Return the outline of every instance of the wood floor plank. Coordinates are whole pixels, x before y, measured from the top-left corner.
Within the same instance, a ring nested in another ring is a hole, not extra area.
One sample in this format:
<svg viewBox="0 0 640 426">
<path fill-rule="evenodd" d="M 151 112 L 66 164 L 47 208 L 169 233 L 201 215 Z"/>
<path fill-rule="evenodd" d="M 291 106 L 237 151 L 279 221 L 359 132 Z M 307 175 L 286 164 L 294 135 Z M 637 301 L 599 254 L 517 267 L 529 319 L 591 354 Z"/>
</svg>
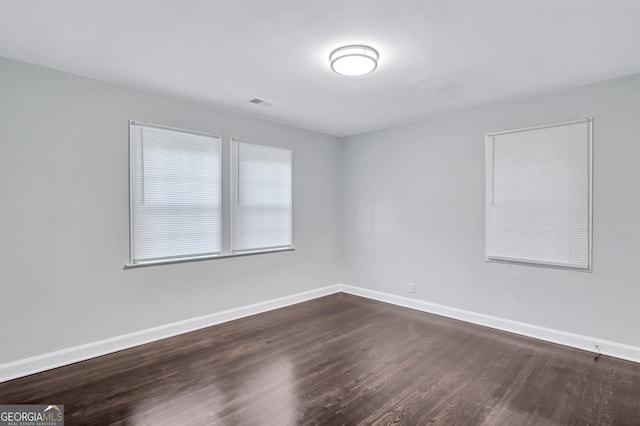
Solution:
<svg viewBox="0 0 640 426">
<path fill-rule="evenodd" d="M 346 294 L 337 294 L 227 323 L 0 384 L 0 404 L 35 403 L 64 403 L 66 422 L 71 425 L 412 425 L 640 425 L 640 365 L 604 356 L 597 361 L 589 353 Z"/>
</svg>

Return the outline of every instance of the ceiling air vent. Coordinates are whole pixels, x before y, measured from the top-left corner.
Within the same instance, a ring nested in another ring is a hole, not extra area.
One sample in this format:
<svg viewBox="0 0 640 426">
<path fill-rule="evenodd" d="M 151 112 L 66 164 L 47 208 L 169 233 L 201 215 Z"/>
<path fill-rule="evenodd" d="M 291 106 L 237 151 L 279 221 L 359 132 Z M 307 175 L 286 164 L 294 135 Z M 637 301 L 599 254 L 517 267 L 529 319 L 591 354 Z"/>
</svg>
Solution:
<svg viewBox="0 0 640 426">
<path fill-rule="evenodd" d="M 267 100 L 265 99 L 258 98 L 254 98 L 249 101 L 251 103 L 265 107 L 270 107 L 276 104 L 276 102 Z"/>
</svg>

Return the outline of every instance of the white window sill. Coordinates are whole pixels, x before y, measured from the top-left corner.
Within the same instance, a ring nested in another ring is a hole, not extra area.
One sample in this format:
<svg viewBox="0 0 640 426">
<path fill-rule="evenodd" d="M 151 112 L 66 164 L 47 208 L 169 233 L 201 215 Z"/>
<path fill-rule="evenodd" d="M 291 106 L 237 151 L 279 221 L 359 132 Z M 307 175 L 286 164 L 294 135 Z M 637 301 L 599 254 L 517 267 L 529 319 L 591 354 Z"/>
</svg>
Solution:
<svg viewBox="0 0 640 426">
<path fill-rule="evenodd" d="M 282 252 L 295 251 L 295 247 L 291 246 L 291 247 L 276 248 L 239 252 L 231 254 L 208 255 L 204 256 L 190 257 L 177 258 L 158 260 L 135 263 L 128 263 L 124 265 L 124 270 L 151 266 L 162 265 L 191 262 L 207 260 L 222 259 L 255 255 L 278 252 Z"/>
</svg>

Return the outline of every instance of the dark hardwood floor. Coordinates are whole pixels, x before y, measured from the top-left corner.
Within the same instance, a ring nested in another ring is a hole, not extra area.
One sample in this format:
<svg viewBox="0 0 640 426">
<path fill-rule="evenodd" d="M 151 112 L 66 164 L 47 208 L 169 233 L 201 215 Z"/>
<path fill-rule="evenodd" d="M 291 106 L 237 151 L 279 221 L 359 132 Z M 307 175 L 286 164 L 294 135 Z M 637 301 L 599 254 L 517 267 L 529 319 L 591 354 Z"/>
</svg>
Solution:
<svg viewBox="0 0 640 426">
<path fill-rule="evenodd" d="M 345 294 L 337 294 L 153 343 L 1 384 L 0 403 L 65 404 L 66 425 L 213 425 L 434 425 L 640 425 L 640 365 L 604 356 L 595 362 L 593 354 Z"/>
</svg>

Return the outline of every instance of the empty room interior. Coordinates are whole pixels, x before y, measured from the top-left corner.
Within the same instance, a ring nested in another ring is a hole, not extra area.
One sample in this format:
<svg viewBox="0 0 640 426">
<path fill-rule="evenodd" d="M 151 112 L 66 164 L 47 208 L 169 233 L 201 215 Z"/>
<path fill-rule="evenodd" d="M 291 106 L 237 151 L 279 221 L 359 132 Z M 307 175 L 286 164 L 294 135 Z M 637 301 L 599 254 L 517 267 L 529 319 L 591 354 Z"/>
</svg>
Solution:
<svg viewBox="0 0 640 426">
<path fill-rule="evenodd" d="M 0 425 L 640 425 L 640 24 L 640 2 L 633 0 L 348 0 L 187 0 L 183 1 L 119 0 L 0 0 Z"/>
</svg>

